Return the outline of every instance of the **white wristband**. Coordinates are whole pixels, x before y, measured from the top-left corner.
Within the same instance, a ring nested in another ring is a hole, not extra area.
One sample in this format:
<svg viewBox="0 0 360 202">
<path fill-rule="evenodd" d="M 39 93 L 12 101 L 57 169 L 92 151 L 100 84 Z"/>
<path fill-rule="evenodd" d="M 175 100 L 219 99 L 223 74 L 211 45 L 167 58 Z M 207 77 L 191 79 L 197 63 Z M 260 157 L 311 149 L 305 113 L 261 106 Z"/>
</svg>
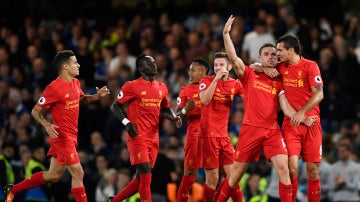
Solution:
<svg viewBox="0 0 360 202">
<path fill-rule="evenodd" d="M 181 112 L 184 116 L 187 112 L 185 108 L 182 108 Z"/>
<path fill-rule="evenodd" d="M 125 118 L 121 121 L 124 126 L 125 126 L 129 123 L 131 122 L 126 118 Z"/>
<path fill-rule="evenodd" d="M 278 95 L 278 96 L 282 96 L 280 95 L 285 94 L 285 91 L 283 90 L 281 90 Z"/>
</svg>

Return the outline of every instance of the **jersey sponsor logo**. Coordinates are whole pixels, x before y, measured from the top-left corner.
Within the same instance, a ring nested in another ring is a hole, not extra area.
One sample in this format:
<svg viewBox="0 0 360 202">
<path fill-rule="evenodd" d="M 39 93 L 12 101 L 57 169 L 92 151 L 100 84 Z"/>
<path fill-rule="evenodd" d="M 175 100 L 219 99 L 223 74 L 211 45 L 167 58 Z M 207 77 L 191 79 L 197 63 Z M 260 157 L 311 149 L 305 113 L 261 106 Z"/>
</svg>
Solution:
<svg viewBox="0 0 360 202">
<path fill-rule="evenodd" d="M 67 98 L 70 96 L 68 92 L 67 95 L 66 93 L 64 97 Z"/>
<path fill-rule="evenodd" d="M 162 90 L 160 90 L 159 93 L 159 97 L 161 98 L 163 94 Z"/>
<path fill-rule="evenodd" d="M 39 104 L 43 105 L 46 101 L 45 97 L 40 97 L 38 101 Z"/>
<path fill-rule="evenodd" d="M 177 97 L 177 105 L 180 105 L 181 103 L 181 98 L 179 97 Z"/>
<path fill-rule="evenodd" d="M 120 99 L 124 97 L 122 96 L 124 96 L 122 91 L 121 90 L 118 94 L 117 98 Z"/>
<path fill-rule="evenodd" d="M 322 81 L 321 77 L 319 76 L 315 76 L 314 79 L 316 83 L 321 83 Z"/>
<path fill-rule="evenodd" d="M 142 95 L 146 95 L 148 93 L 145 91 L 143 91 L 139 94 Z"/>
<path fill-rule="evenodd" d="M 199 89 L 202 90 L 206 88 L 206 84 L 205 83 L 201 83 L 199 86 Z"/>
</svg>

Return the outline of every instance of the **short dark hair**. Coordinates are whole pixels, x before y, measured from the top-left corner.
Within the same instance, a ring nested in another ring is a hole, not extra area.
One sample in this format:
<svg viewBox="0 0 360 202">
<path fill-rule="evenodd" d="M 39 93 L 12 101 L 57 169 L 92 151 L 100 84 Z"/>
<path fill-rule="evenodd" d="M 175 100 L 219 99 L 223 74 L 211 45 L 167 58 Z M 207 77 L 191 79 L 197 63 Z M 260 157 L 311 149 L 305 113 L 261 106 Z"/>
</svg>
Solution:
<svg viewBox="0 0 360 202">
<path fill-rule="evenodd" d="M 259 55 L 261 55 L 261 52 L 263 48 L 267 47 L 271 47 L 276 49 L 276 46 L 274 44 L 270 43 L 266 43 L 262 45 L 259 50 Z"/>
<path fill-rule="evenodd" d="M 225 52 L 216 52 L 214 55 L 214 59 L 220 58 L 224 58 L 228 60 L 229 61 L 230 61 L 227 53 Z"/>
<path fill-rule="evenodd" d="M 210 66 L 208 62 L 203 58 L 197 58 L 192 61 L 198 63 L 203 66 L 207 69 L 210 69 Z"/>
<path fill-rule="evenodd" d="M 138 56 L 136 59 L 136 68 L 138 68 L 142 66 L 143 59 L 147 56 L 145 53 L 142 53 L 139 55 Z"/>
<path fill-rule="evenodd" d="M 75 56 L 74 52 L 71 50 L 64 50 L 59 52 L 58 52 L 53 59 L 53 63 L 54 67 L 58 69 L 59 70 L 61 69 L 62 65 L 63 65 L 69 61 L 70 57 Z"/>
<path fill-rule="evenodd" d="M 282 42 L 284 43 L 284 47 L 287 51 L 289 48 L 293 48 L 295 52 L 295 53 L 299 54 L 300 52 L 300 41 L 297 35 L 286 34 L 277 39 L 276 42 L 277 44 Z"/>
</svg>

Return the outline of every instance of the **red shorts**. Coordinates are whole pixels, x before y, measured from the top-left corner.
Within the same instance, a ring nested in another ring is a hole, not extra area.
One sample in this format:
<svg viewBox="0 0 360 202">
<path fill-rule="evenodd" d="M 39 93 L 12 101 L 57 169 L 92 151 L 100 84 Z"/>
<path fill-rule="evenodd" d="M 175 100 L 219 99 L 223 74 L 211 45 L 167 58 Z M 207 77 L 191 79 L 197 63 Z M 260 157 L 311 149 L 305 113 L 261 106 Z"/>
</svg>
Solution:
<svg viewBox="0 0 360 202">
<path fill-rule="evenodd" d="M 74 141 L 68 141 L 66 142 L 51 142 L 50 144 L 50 148 L 48 152 L 48 155 L 53 157 L 56 158 L 58 164 L 61 165 L 71 165 L 76 164 L 80 162 L 77 150 L 76 149 L 77 143 Z"/>
<path fill-rule="evenodd" d="M 212 138 L 199 138 L 200 149 L 201 159 L 202 157 L 200 167 L 207 169 L 211 169 L 218 168 L 223 165 L 229 165 L 233 163 L 234 153 L 234 149 L 233 145 L 232 145 L 229 137 L 214 137 Z"/>
<path fill-rule="evenodd" d="M 127 145 L 130 156 L 130 159 L 131 165 L 135 165 L 143 163 L 150 162 L 151 168 L 153 168 L 155 164 L 156 160 L 159 150 L 159 144 L 158 140 L 151 140 L 137 139 L 132 138 L 127 141 Z"/>
<path fill-rule="evenodd" d="M 184 168 L 191 169 L 195 169 L 199 168 L 200 164 L 200 155 L 199 151 L 200 151 L 197 137 L 196 139 L 192 138 L 193 139 L 186 139 L 184 147 Z"/>
<path fill-rule="evenodd" d="M 284 120 L 283 125 L 283 134 L 288 150 L 289 156 L 297 155 L 302 157 L 305 162 L 321 162 L 322 156 L 322 130 L 320 122 L 316 122 L 313 126 L 309 127 L 302 124 L 300 126 L 296 127 L 290 125 L 290 120 Z"/>
<path fill-rule="evenodd" d="M 279 154 L 283 154 L 288 155 L 287 151 L 280 129 L 270 129 L 247 125 L 242 125 L 235 153 L 234 160 L 235 161 L 244 163 L 249 162 L 256 162 L 259 160 L 261 152 L 263 152 L 267 160 L 274 156 Z"/>
</svg>

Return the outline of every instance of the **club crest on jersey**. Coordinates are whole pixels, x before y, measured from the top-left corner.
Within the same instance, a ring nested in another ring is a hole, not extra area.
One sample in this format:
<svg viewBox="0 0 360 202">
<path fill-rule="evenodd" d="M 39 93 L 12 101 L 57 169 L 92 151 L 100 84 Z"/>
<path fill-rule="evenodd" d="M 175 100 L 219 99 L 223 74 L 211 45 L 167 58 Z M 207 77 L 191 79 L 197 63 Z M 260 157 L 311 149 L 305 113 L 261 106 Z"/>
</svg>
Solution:
<svg viewBox="0 0 360 202">
<path fill-rule="evenodd" d="M 179 97 L 177 97 L 177 105 L 180 105 L 181 103 L 181 98 Z"/>
<path fill-rule="evenodd" d="M 120 99 L 124 97 L 122 96 L 124 96 L 122 91 L 121 90 L 118 94 L 117 98 Z"/>
<path fill-rule="evenodd" d="M 199 89 L 202 90 L 206 88 L 206 84 L 205 83 L 201 83 L 199 86 Z"/>
<path fill-rule="evenodd" d="M 321 77 L 319 76 L 315 76 L 314 79 L 316 83 L 321 83 L 322 81 Z"/>
<path fill-rule="evenodd" d="M 40 97 L 38 101 L 39 104 L 43 105 L 46 101 L 45 97 Z"/>
</svg>

